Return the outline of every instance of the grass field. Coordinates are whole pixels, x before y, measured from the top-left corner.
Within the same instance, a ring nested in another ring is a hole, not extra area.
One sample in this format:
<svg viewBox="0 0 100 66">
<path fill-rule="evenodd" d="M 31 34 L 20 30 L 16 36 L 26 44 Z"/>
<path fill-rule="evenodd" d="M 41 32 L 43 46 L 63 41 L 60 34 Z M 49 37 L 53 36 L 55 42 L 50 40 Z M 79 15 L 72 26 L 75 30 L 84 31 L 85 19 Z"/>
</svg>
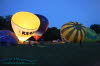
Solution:
<svg viewBox="0 0 100 66">
<path fill-rule="evenodd" d="M 59 66 L 100 66 L 100 43 L 89 43 L 87 44 L 85 43 L 80 46 L 79 44 L 50 44 L 40 45 L 42 44 L 38 45 L 22 45 L 7 47 L 0 47 L 0 58 L 15 57 L 29 57 L 33 58 L 33 57 L 38 61 L 34 63 L 36 63 L 36 65 L 43 66 L 54 66 L 52 65 Z"/>
</svg>

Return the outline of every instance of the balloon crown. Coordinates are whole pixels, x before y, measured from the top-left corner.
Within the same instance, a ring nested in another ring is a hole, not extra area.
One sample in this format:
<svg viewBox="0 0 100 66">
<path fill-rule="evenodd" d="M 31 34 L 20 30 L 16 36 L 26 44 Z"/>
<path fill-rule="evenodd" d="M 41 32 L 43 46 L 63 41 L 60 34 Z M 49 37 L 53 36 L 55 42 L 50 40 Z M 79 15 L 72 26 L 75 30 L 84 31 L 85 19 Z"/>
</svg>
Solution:
<svg viewBox="0 0 100 66">
<path fill-rule="evenodd" d="M 74 24 L 73 23 L 74 28 L 78 30 L 81 30 L 83 28 L 81 27 L 85 27 L 83 25 L 77 22 Z"/>
</svg>

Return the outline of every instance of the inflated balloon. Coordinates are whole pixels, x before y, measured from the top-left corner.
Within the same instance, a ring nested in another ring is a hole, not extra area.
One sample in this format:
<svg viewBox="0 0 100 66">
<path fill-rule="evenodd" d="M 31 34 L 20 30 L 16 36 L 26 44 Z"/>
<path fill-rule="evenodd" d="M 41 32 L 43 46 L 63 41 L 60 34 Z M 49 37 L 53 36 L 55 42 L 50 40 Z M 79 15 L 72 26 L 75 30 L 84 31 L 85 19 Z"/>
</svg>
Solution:
<svg viewBox="0 0 100 66">
<path fill-rule="evenodd" d="M 49 23 L 47 18 L 42 15 L 36 14 L 36 17 L 37 15 L 40 20 L 40 26 L 38 30 L 34 33 L 33 37 L 37 40 L 43 35 L 43 33 L 47 31 Z"/>
<path fill-rule="evenodd" d="M 40 26 L 40 22 L 39 18 L 35 15 L 29 12 L 19 12 L 15 13 L 12 17 L 11 21 L 12 27 L 14 31 L 20 42 L 23 42 L 32 36 L 33 36 L 33 33 L 38 30 L 39 26 Z"/>
<path fill-rule="evenodd" d="M 70 41 L 74 43 L 78 42 L 83 41 L 85 36 L 86 30 L 85 26 L 77 22 L 67 22 L 69 23 L 65 23 L 62 27 L 60 31 L 61 35 L 62 36 L 64 40 L 65 40 L 67 41 L 65 42 Z"/>
<path fill-rule="evenodd" d="M 8 30 L 1 30 L 0 33 L 0 46 L 9 46 L 14 45 L 18 43 L 18 39 L 14 33 Z"/>
<path fill-rule="evenodd" d="M 97 37 L 97 35 L 95 31 L 89 28 L 86 28 L 86 38 L 90 39 L 88 38 L 92 39 L 96 39 Z"/>
<path fill-rule="evenodd" d="M 94 42 L 98 40 L 99 39 L 98 36 L 95 31 L 90 28 L 86 28 L 86 33 L 85 38 L 85 42 Z"/>
</svg>

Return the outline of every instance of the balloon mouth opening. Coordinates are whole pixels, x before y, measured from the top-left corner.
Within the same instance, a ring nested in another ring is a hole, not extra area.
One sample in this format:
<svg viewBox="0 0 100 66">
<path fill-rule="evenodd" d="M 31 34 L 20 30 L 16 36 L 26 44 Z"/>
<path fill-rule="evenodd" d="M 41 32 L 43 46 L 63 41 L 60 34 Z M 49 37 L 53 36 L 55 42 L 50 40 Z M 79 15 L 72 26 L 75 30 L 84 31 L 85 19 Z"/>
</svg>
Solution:
<svg viewBox="0 0 100 66">
<path fill-rule="evenodd" d="M 24 42 L 25 41 L 20 41 L 19 39 L 18 44 L 23 44 Z"/>
<path fill-rule="evenodd" d="M 34 37 L 36 41 L 40 39 L 41 36 L 32 36 Z"/>
</svg>

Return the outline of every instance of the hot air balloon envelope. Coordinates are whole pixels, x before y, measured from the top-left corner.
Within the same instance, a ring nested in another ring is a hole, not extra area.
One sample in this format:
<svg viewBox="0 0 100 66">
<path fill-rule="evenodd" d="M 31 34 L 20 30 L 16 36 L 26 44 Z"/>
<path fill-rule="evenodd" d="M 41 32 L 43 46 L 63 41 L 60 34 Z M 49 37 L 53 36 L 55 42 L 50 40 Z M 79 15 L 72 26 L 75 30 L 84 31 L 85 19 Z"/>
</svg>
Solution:
<svg viewBox="0 0 100 66">
<path fill-rule="evenodd" d="M 18 42 L 18 40 L 15 34 L 12 32 L 8 30 L 1 30 L 0 33 L 0 45 L 6 46 L 9 45 L 11 46 L 13 44 L 17 44 Z M 3 43 L 5 44 L 2 44 Z"/>
<path fill-rule="evenodd" d="M 97 37 L 97 35 L 95 31 L 89 28 L 86 28 L 86 37 L 92 39 L 96 39 Z"/>
<path fill-rule="evenodd" d="M 35 13 L 36 17 L 37 15 L 40 20 L 40 26 L 38 30 L 34 33 L 33 37 L 37 40 L 45 33 L 48 28 L 49 23 L 47 18 L 45 16 L 37 14 L 36 15 Z M 37 37 L 37 38 L 36 39 L 36 37 Z"/>
<path fill-rule="evenodd" d="M 15 33 L 19 40 L 20 41 L 22 42 L 26 40 L 32 36 L 33 36 L 33 33 L 38 30 L 39 26 L 40 26 L 40 22 L 39 18 L 35 15 L 29 12 L 19 12 L 15 13 L 12 17 L 11 21 L 12 27 Z"/>
<path fill-rule="evenodd" d="M 89 28 L 86 28 L 86 33 L 85 38 L 85 42 L 94 42 L 98 40 L 99 40 L 98 36 L 95 31 Z"/>
<path fill-rule="evenodd" d="M 84 40 L 85 35 L 86 31 L 85 26 L 84 26 L 81 24 L 77 22 L 67 22 L 69 23 L 65 23 L 62 27 L 60 31 L 61 35 L 61 36 L 63 39 L 63 40 L 67 42 L 70 41 L 74 43 L 79 42 Z"/>
</svg>

